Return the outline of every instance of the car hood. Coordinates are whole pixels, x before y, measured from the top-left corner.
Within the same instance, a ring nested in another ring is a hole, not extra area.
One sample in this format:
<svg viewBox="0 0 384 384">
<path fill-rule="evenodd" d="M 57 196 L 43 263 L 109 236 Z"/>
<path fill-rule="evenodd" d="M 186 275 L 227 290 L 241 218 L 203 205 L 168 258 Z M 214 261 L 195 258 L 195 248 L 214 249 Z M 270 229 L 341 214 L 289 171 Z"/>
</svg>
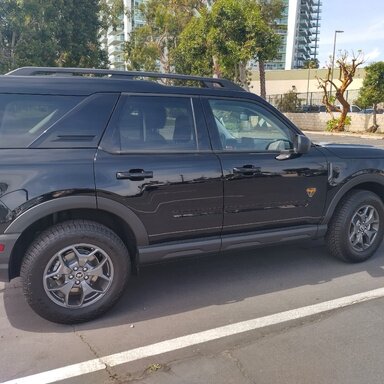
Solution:
<svg viewBox="0 0 384 384">
<path fill-rule="evenodd" d="M 380 159 L 384 158 L 384 149 L 377 147 L 369 145 L 345 144 L 334 144 L 322 143 L 318 145 L 323 148 L 324 148 L 332 154 L 344 159 L 369 159 L 380 158 Z"/>
</svg>

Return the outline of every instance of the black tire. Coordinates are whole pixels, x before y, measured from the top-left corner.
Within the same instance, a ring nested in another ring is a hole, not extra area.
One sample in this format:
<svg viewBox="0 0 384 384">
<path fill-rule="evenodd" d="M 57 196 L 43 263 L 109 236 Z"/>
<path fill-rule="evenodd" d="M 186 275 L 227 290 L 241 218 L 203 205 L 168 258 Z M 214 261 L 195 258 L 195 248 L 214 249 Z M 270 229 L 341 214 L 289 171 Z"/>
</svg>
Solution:
<svg viewBox="0 0 384 384">
<path fill-rule="evenodd" d="M 130 260 L 127 248 L 119 237 L 112 231 L 106 227 L 96 222 L 81 220 L 74 220 L 60 223 L 49 228 L 40 235 L 31 245 L 27 251 L 21 266 L 21 272 L 24 294 L 29 304 L 35 312 L 47 320 L 58 323 L 69 324 L 84 322 L 96 318 L 112 307 L 123 293 L 130 274 Z"/>
<path fill-rule="evenodd" d="M 330 222 L 326 236 L 326 243 L 329 253 L 341 260 L 355 263 L 365 261 L 371 257 L 380 245 L 383 237 L 384 229 L 384 209 L 383 202 L 376 194 L 369 191 L 361 190 L 353 190 L 346 195 L 338 205 Z"/>
</svg>

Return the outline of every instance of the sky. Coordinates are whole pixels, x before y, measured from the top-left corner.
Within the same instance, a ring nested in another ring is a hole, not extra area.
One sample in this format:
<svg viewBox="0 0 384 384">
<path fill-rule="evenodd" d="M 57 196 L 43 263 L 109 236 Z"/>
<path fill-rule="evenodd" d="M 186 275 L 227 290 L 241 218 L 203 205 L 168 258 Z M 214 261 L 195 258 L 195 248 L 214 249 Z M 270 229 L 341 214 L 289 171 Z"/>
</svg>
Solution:
<svg viewBox="0 0 384 384">
<path fill-rule="evenodd" d="M 332 60 L 328 57 L 332 56 L 335 30 L 341 30 L 345 33 L 338 33 L 336 43 L 336 58 L 340 51 L 348 51 L 351 56 L 353 51 L 356 55 L 360 49 L 364 53 L 365 62 L 365 66 L 377 61 L 384 61 L 384 0 L 322 0 L 321 25 L 320 31 L 319 52 L 319 60 L 320 68 L 324 67 Z"/>
</svg>

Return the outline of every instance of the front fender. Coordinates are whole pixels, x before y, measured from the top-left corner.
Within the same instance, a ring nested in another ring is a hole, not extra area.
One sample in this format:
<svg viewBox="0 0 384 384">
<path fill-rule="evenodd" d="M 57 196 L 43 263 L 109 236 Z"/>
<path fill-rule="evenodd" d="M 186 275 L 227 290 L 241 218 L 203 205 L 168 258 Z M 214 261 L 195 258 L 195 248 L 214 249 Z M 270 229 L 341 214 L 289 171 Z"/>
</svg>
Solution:
<svg viewBox="0 0 384 384">
<path fill-rule="evenodd" d="M 334 196 L 328 206 L 323 219 L 322 224 L 328 224 L 331 219 L 336 208 L 339 203 L 345 195 L 347 193 L 354 188 L 367 183 L 371 183 L 379 185 L 384 188 L 384 176 L 380 173 L 367 173 L 356 176 L 349 180 L 343 185 L 340 188 Z"/>
</svg>

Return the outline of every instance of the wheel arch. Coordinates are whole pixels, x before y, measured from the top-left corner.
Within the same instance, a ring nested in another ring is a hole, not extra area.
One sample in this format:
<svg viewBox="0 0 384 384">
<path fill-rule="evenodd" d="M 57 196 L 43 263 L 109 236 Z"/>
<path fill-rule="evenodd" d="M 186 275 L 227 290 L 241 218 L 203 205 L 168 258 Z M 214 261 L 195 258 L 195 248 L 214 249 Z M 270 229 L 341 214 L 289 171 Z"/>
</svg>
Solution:
<svg viewBox="0 0 384 384">
<path fill-rule="evenodd" d="M 19 276 L 21 263 L 25 253 L 30 243 L 43 231 L 56 223 L 74 219 L 82 219 L 94 221 L 104 225 L 114 231 L 123 241 L 127 247 L 131 256 L 132 268 L 133 273 L 137 273 L 138 267 L 138 263 L 137 246 L 148 244 L 148 236 L 143 225 L 136 215 L 128 208 L 119 203 L 111 202 L 107 199 L 102 199 L 101 204 L 96 205 L 96 198 L 91 196 L 75 196 L 73 197 L 64 197 L 59 199 L 47 201 L 32 208 L 22 214 L 6 229 L 5 233 L 20 233 L 10 256 L 9 265 L 9 279 Z"/>
<path fill-rule="evenodd" d="M 354 178 L 349 181 L 340 188 L 338 192 L 337 192 L 328 206 L 323 220 L 323 224 L 328 224 L 332 217 L 334 212 L 347 193 L 353 190 L 365 190 L 370 191 L 378 195 L 384 204 L 384 177 L 380 175 L 367 174 L 365 175 L 361 175 Z"/>
</svg>

